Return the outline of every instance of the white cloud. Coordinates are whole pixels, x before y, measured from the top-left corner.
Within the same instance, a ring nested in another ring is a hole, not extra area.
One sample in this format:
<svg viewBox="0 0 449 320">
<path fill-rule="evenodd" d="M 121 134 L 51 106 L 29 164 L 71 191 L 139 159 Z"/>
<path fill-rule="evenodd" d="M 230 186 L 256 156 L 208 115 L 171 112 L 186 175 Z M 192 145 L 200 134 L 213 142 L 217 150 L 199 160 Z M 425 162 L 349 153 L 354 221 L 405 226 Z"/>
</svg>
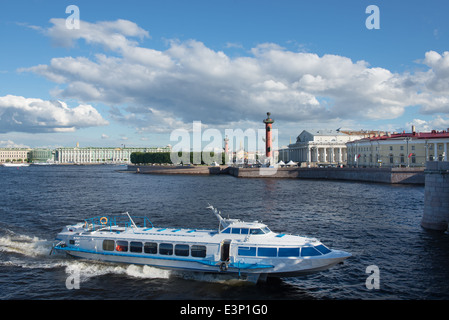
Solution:
<svg viewBox="0 0 449 320">
<path fill-rule="evenodd" d="M 411 128 L 411 126 L 415 126 L 415 129 L 419 132 L 429 132 L 432 130 L 447 130 L 449 127 L 449 118 L 444 119 L 441 115 L 437 115 L 434 119 L 430 120 L 414 119 L 406 124 L 407 128 Z"/>
<path fill-rule="evenodd" d="M 137 37 L 141 39 L 149 37 L 149 33 L 130 21 L 121 19 L 114 21 L 106 21 L 94 23 L 90 23 L 85 21 L 80 21 L 80 29 L 70 29 L 66 27 L 66 19 L 54 18 L 49 21 L 54 25 L 52 27 L 44 31 L 54 42 L 54 44 L 67 47 L 74 46 L 74 41 L 81 39 L 85 40 L 87 43 L 103 45 L 106 49 L 113 50 L 125 49 L 138 43 L 131 41 L 126 37 Z"/>
<path fill-rule="evenodd" d="M 449 127 L 449 118 L 444 119 L 444 118 L 439 115 L 434 119 L 432 120 L 432 124 L 433 124 L 432 128 L 434 129 L 443 130 L 447 130 Z"/>
<path fill-rule="evenodd" d="M 17 144 L 11 140 L 0 140 L 0 148 L 29 148 L 29 146 L 21 144 Z"/>
<path fill-rule="evenodd" d="M 108 125 L 108 123 L 91 105 L 81 104 L 74 108 L 69 108 L 66 103 L 59 101 L 48 101 L 32 98 L 26 98 L 21 96 L 7 95 L 0 98 L 0 133 L 13 132 L 30 132 L 34 133 L 41 132 L 72 132 L 79 128 Z"/>
<path fill-rule="evenodd" d="M 355 62 L 347 57 L 332 55 L 319 56 L 313 53 L 289 51 L 274 43 L 265 43 L 252 48 L 248 56 L 231 58 L 223 52 L 210 49 L 203 43 L 195 40 L 181 41 L 171 40 L 165 52 L 139 46 L 138 39 L 149 37 L 149 33 L 132 22 L 124 20 L 92 23 L 82 21 L 80 30 L 67 30 L 64 19 L 51 19 L 53 26 L 45 31 L 58 45 L 71 46 L 81 39 L 90 45 L 100 45 L 106 51 L 97 53 L 94 58 L 78 57 L 67 57 L 53 58 L 48 65 L 40 65 L 26 69 L 41 75 L 60 85 L 53 92 L 62 98 L 73 98 L 87 103 L 93 101 L 102 102 L 112 106 L 127 105 L 126 109 L 111 108 L 111 115 L 114 119 L 134 126 L 137 131 L 168 132 L 176 128 L 184 127 L 199 119 L 204 123 L 217 126 L 243 121 L 254 121 L 269 111 L 281 121 L 294 123 L 310 121 L 394 119 L 404 114 L 408 106 L 422 105 L 422 113 L 449 113 L 449 53 L 439 54 L 432 51 L 427 52 L 422 63 L 429 67 L 429 71 L 412 74 L 393 73 L 385 68 L 371 67 L 364 61 Z"/>
</svg>

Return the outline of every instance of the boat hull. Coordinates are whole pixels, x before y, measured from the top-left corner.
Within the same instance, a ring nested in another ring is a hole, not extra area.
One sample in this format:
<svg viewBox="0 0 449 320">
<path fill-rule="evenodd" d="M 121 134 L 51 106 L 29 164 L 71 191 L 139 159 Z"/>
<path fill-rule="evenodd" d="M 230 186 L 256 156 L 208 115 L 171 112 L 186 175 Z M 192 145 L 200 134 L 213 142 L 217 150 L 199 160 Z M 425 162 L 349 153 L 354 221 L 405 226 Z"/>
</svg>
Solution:
<svg viewBox="0 0 449 320">
<path fill-rule="evenodd" d="M 270 277 L 282 278 L 283 277 L 294 277 L 303 276 L 323 271 L 343 262 L 343 261 L 351 255 L 342 251 L 335 250 L 326 257 L 313 258 L 307 259 L 285 259 L 274 261 L 270 260 L 264 261 L 252 261 L 252 263 L 238 261 L 229 263 L 225 263 L 222 261 L 200 260 L 196 260 L 168 257 L 163 257 L 151 258 L 147 256 L 141 256 L 133 254 L 94 252 L 88 250 L 68 248 L 57 248 L 57 251 L 62 251 L 71 256 L 77 258 L 114 263 L 145 265 L 169 270 L 208 273 L 232 275 L 239 278 L 246 278 L 253 282 L 259 281 L 259 277 L 263 279 Z"/>
</svg>

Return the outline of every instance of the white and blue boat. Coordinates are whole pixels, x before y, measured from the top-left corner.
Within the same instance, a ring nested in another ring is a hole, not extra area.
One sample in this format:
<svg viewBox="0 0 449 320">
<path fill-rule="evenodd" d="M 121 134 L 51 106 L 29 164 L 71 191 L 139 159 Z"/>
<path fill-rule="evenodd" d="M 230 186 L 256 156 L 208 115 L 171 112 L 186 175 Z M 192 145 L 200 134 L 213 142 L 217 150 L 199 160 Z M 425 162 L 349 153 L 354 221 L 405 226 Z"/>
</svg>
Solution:
<svg viewBox="0 0 449 320">
<path fill-rule="evenodd" d="M 209 206 L 219 221 L 218 230 L 205 230 L 177 228 L 154 227 L 147 217 L 132 217 L 128 214 L 114 217 L 103 216 L 89 219 L 74 225 L 66 226 L 56 237 L 52 251 L 64 252 L 73 257 L 119 263 L 146 265 L 164 269 L 225 274 L 254 282 L 263 281 L 268 277 L 287 277 L 300 276 L 325 270 L 347 259 L 352 254 L 339 250 L 329 249 L 317 239 L 281 233 L 272 232 L 265 224 L 258 222 L 246 222 L 236 219 L 224 219 L 218 210 Z"/>
</svg>

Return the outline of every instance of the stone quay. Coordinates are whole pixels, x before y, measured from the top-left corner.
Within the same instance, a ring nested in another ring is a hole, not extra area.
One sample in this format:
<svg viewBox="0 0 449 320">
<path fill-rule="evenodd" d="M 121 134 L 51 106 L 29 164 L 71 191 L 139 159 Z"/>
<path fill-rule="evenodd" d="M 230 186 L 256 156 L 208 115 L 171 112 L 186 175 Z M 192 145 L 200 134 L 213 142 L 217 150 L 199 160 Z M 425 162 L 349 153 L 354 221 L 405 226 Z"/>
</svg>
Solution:
<svg viewBox="0 0 449 320">
<path fill-rule="evenodd" d="M 424 168 L 300 168 L 296 167 L 262 168 L 241 168 L 222 165 L 213 167 L 205 166 L 149 166 L 129 165 L 127 171 L 146 174 L 164 174 L 211 175 L 226 174 L 239 178 L 277 178 L 284 179 L 288 178 L 305 179 L 341 180 L 380 183 L 424 185 Z"/>
<path fill-rule="evenodd" d="M 448 230 L 449 218 L 449 162 L 433 161 L 426 162 L 425 179 L 424 210 L 421 226 L 426 229 L 442 231 Z"/>
</svg>

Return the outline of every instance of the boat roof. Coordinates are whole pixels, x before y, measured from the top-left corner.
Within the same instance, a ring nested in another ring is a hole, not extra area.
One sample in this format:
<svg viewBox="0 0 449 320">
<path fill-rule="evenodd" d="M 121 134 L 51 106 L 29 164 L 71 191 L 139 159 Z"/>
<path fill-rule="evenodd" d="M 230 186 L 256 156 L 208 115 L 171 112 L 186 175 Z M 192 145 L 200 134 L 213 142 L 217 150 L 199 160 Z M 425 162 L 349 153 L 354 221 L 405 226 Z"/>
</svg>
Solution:
<svg viewBox="0 0 449 320">
<path fill-rule="evenodd" d="M 118 229 L 111 229 L 107 228 L 101 229 L 91 232 L 91 235 L 94 235 L 102 237 L 107 237 L 119 239 L 140 239 L 138 240 L 155 239 L 162 240 L 166 239 L 175 240 L 174 238 L 178 238 L 182 241 L 187 238 L 189 238 L 189 242 L 199 238 L 208 237 L 218 234 L 218 232 L 210 230 L 184 229 L 180 228 L 175 228 L 154 227 L 150 228 L 128 228 L 119 232 L 115 231 Z"/>
<path fill-rule="evenodd" d="M 225 221 L 231 220 L 228 225 L 229 226 L 236 228 L 258 228 L 260 229 L 265 228 L 268 226 L 258 221 L 251 222 L 247 222 L 235 219 L 225 219 Z"/>
<path fill-rule="evenodd" d="M 112 229 L 106 228 L 84 233 L 83 235 L 89 235 L 94 237 L 114 239 L 115 240 L 138 241 L 159 241 L 199 243 L 203 244 L 207 243 L 211 244 L 217 241 L 210 241 L 218 237 L 219 241 L 227 239 L 239 242 L 237 243 L 248 244 L 262 243 L 265 245 L 284 245 L 288 246 L 293 245 L 316 245 L 319 241 L 318 239 L 294 235 L 272 232 L 260 234 L 241 234 L 223 233 L 211 230 L 203 230 L 183 228 L 164 228 L 155 227 L 151 228 L 130 228 L 118 233 Z M 232 227 L 241 228 L 251 226 L 255 227 L 265 225 L 257 223 L 248 223 L 242 222 L 231 225 Z"/>
</svg>

